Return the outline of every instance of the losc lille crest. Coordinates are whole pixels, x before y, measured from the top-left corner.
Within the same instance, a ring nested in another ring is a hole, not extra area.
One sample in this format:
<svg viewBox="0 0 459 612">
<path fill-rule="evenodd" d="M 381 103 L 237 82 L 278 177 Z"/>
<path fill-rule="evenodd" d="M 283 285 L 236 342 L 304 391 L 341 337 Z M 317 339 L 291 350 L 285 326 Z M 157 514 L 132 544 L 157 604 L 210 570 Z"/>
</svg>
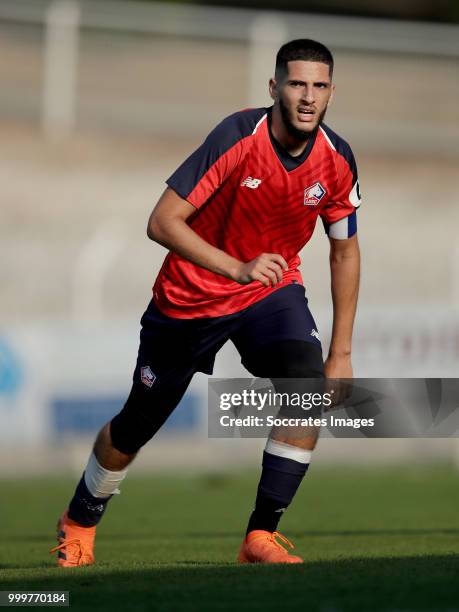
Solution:
<svg viewBox="0 0 459 612">
<path fill-rule="evenodd" d="M 317 182 L 312 185 L 308 187 L 304 191 L 304 205 L 314 206 L 318 205 L 321 200 L 325 196 L 326 192 L 325 188 L 319 183 L 321 182 Z"/>
<path fill-rule="evenodd" d="M 146 366 L 141 368 L 141 379 L 142 383 L 148 387 L 152 387 L 156 379 L 155 375 L 149 366 Z"/>
</svg>

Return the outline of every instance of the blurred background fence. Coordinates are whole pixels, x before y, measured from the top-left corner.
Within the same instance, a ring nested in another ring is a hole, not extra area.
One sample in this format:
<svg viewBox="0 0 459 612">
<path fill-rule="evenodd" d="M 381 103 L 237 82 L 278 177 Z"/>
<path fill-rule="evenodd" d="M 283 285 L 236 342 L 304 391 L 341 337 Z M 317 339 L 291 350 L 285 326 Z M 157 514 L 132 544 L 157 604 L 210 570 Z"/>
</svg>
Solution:
<svg viewBox="0 0 459 612">
<path fill-rule="evenodd" d="M 354 367 L 357 376 L 459 376 L 459 220 L 457 164 L 459 157 L 459 26 L 161 3 L 0 0 L 0 199 L 1 316 L 0 343 L 0 470 L 4 472 L 79 468 L 96 428 L 119 410 L 127 394 L 137 349 L 138 321 L 150 298 L 151 286 L 166 251 L 145 237 L 146 220 L 164 187 L 164 180 L 223 117 L 246 106 L 268 106 L 267 81 L 272 74 L 275 54 L 281 43 L 294 37 L 312 37 L 329 45 L 335 55 L 337 96 L 326 121 L 351 143 L 358 161 L 364 202 L 358 217 L 363 259 L 362 289 L 354 343 Z M 210 469 L 259 460 L 258 441 L 201 441 L 206 434 L 206 377 L 199 375 L 168 426 L 146 450 L 138 464 L 149 468 L 182 465 Z M 454 441 L 325 441 L 319 450 L 324 461 L 352 461 L 449 458 L 457 451 Z M 327 242 L 320 226 L 302 255 L 305 284 L 327 350 L 331 318 Z M 227 345 L 218 357 L 215 374 L 232 377 L 245 374 L 232 347 Z M 11 452 L 20 445 L 22 460 L 10 462 Z"/>
</svg>

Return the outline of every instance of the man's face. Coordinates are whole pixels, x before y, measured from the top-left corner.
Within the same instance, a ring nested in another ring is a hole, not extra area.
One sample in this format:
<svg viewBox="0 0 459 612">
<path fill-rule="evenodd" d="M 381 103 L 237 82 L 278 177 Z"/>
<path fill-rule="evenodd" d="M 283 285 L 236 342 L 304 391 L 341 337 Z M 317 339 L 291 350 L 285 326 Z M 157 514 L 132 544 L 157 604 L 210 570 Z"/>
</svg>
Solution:
<svg viewBox="0 0 459 612">
<path fill-rule="evenodd" d="M 319 62 L 296 60 L 288 62 L 288 73 L 280 82 L 270 79 L 270 93 L 274 101 L 278 103 L 283 122 L 290 135 L 300 140 L 306 140 L 317 127 L 324 117 L 335 87 L 331 82 L 328 65 Z"/>
</svg>

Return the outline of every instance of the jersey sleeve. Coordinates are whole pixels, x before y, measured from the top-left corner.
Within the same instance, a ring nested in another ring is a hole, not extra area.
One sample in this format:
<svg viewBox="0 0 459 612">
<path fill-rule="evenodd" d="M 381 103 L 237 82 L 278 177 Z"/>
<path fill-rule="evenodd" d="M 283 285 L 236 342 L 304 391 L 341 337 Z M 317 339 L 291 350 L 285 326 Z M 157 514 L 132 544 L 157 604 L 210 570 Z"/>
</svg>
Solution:
<svg viewBox="0 0 459 612">
<path fill-rule="evenodd" d="M 356 211 L 361 203 L 361 197 L 358 176 L 357 167 L 354 156 L 351 149 L 344 141 L 342 146 L 335 152 L 335 164 L 337 176 L 334 191 L 331 195 L 330 199 L 320 213 L 326 233 L 334 238 L 350 238 L 357 230 Z"/>
<path fill-rule="evenodd" d="M 239 162 L 242 154 L 243 140 L 235 125 L 234 119 L 230 116 L 221 122 L 208 136 L 201 146 L 192 153 L 172 175 L 165 182 L 181 197 L 199 209 L 224 182 L 230 175 Z"/>
</svg>

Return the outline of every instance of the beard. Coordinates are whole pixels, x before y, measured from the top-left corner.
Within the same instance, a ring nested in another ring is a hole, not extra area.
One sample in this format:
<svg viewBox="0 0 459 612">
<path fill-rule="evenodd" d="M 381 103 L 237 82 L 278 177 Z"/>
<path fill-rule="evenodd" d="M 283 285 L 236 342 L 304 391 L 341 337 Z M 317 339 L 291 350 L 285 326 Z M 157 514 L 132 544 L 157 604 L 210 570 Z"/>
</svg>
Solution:
<svg viewBox="0 0 459 612">
<path fill-rule="evenodd" d="M 300 141 L 304 141 L 308 140 L 323 120 L 325 116 L 327 108 L 325 108 L 319 116 L 318 122 L 313 129 L 306 130 L 302 130 L 296 127 L 293 123 L 290 112 L 288 108 L 285 104 L 283 100 L 279 96 L 279 107 L 282 119 L 285 127 L 290 136 Z"/>
</svg>

